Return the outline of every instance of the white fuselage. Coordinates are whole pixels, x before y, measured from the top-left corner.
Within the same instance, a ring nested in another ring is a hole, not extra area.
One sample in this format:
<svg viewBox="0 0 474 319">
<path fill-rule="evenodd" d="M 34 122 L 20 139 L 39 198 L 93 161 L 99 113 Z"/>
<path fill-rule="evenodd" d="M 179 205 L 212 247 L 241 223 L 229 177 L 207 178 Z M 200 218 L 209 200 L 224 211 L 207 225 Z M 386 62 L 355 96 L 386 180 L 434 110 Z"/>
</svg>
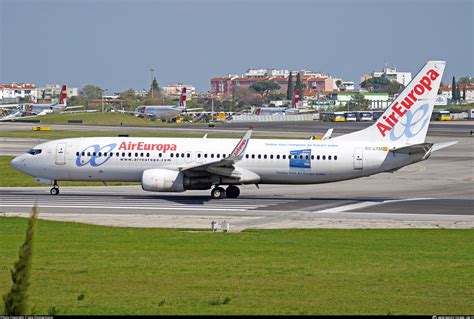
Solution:
<svg viewBox="0 0 474 319">
<path fill-rule="evenodd" d="M 76 138 L 51 141 L 36 146 L 34 150 L 41 150 L 39 154 L 24 154 L 12 160 L 12 166 L 25 173 L 38 178 L 62 181 L 117 181 L 140 182 L 145 169 L 161 169 L 178 170 L 185 167 L 218 161 L 229 156 L 239 139 L 169 138 L 148 138 L 100 137 L 98 138 Z M 423 155 L 395 154 L 389 151 L 390 145 L 385 145 L 342 141 L 338 143 L 338 138 L 323 141 L 313 140 L 250 139 L 243 159 L 235 164 L 236 168 L 250 171 L 261 177 L 257 183 L 254 178 L 249 184 L 311 184 L 331 182 L 367 176 L 385 171 L 390 171 L 421 160 Z M 231 184 L 219 181 L 215 184 Z M 243 181 L 235 184 L 247 184 Z"/>
</svg>

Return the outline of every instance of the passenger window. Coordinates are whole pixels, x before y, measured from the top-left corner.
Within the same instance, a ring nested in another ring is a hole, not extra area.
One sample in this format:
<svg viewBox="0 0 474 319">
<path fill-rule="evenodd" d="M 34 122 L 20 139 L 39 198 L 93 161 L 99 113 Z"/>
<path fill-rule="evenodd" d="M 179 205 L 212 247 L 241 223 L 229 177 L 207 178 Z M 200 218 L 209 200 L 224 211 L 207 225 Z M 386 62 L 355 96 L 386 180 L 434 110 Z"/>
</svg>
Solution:
<svg viewBox="0 0 474 319">
<path fill-rule="evenodd" d="M 258 159 L 261 159 L 261 155 L 259 153 L 258 155 Z"/>
<path fill-rule="evenodd" d="M 222 154 L 222 158 L 226 158 L 226 154 Z"/>
<path fill-rule="evenodd" d="M 245 157 L 247 160 L 249 158 L 249 154 L 246 154 Z"/>
<path fill-rule="evenodd" d="M 286 159 L 286 155 L 282 155 L 282 159 Z"/>
<path fill-rule="evenodd" d="M 76 156 L 79 156 L 79 152 L 76 152 Z"/>
<path fill-rule="evenodd" d="M 208 154 L 206 154 L 208 153 L 204 154 L 204 158 L 207 158 Z"/>
<path fill-rule="evenodd" d="M 199 152 L 197 155 L 198 158 L 201 158 L 201 154 Z"/>
<path fill-rule="evenodd" d="M 251 155 L 252 159 L 255 159 L 255 154 L 253 154 Z"/>
<path fill-rule="evenodd" d="M 161 158 L 162 157 L 162 153 L 160 153 L 157 155 Z"/>
<path fill-rule="evenodd" d="M 323 154 L 322 159 L 325 160 L 326 158 L 325 154 L 324 156 Z"/>
<path fill-rule="evenodd" d="M 99 151 L 98 156 L 101 157 L 102 155 L 101 151 L 100 153 Z"/>
<path fill-rule="evenodd" d="M 85 152 L 82 152 L 81 155 L 84 156 L 85 156 Z"/>
<path fill-rule="evenodd" d="M 317 160 L 320 160 L 320 155 L 317 155 Z"/>
<path fill-rule="evenodd" d="M 276 155 L 276 159 L 280 159 L 280 155 Z"/>
<path fill-rule="evenodd" d="M 306 155 L 305 158 L 307 161 L 309 159 L 309 155 Z"/>
<path fill-rule="evenodd" d="M 128 154 L 128 157 L 132 157 L 132 153 L 130 151 Z"/>
<path fill-rule="evenodd" d="M 118 152 L 116 152 L 116 157 L 119 157 L 120 155 L 120 153 Z"/>
<path fill-rule="evenodd" d="M 330 156 L 328 156 L 328 160 L 331 160 L 332 157 Z"/>
<path fill-rule="evenodd" d="M 170 157 L 173 158 L 173 153 L 170 153 Z"/>
<path fill-rule="evenodd" d="M 311 155 L 311 160 L 314 160 L 314 155 Z"/>
<path fill-rule="evenodd" d="M 219 158 L 220 158 L 220 154 L 216 154 L 216 157 Z"/>
<path fill-rule="evenodd" d="M 265 159 L 267 159 L 267 155 L 266 154 L 262 157 Z"/>
<path fill-rule="evenodd" d="M 337 160 L 337 156 L 334 156 L 334 160 Z"/>
<path fill-rule="evenodd" d="M 303 159 L 303 155 L 300 155 L 300 159 Z"/>
<path fill-rule="evenodd" d="M 189 153 L 187 153 L 187 158 L 190 158 L 191 156 L 191 154 Z"/>
<path fill-rule="evenodd" d="M 97 156 L 95 151 L 94 153 L 93 151 L 93 155 L 94 157 Z"/>
<path fill-rule="evenodd" d="M 150 157 L 150 153 L 147 153 L 146 156 L 149 157 Z"/>
<path fill-rule="evenodd" d="M 214 154 L 213 153 L 209 156 L 212 158 L 214 158 Z"/>
</svg>

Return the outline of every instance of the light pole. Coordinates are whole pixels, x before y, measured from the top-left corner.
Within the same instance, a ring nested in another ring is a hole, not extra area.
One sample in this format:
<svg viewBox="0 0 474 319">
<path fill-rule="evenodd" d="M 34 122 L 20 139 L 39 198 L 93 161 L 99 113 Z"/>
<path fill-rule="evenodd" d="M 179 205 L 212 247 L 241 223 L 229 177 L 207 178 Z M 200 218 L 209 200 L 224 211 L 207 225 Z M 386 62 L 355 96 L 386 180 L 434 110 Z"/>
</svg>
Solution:
<svg viewBox="0 0 474 319">
<path fill-rule="evenodd" d="M 103 101 L 104 95 L 104 90 L 106 93 L 107 89 L 102 89 L 101 92 L 101 110 L 103 114 L 104 110 L 104 99 Z"/>
</svg>

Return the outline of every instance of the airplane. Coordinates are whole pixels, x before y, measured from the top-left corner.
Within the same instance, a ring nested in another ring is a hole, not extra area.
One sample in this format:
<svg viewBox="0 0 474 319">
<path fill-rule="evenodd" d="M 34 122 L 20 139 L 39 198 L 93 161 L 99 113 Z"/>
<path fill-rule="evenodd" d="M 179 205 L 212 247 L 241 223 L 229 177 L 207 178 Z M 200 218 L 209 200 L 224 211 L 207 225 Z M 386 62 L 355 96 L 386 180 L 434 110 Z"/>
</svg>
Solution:
<svg viewBox="0 0 474 319">
<path fill-rule="evenodd" d="M 285 107 L 260 107 L 255 110 L 255 114 L 258 115 L 272 115 L 295 114 L 299 113 L 298 104 L 299 103 L 300 91 L 296 88 L 292 101 L 291 108 L 287 106 Z"/>
<path fill-rule="evenodd" d="M 240 195 L 239 185 L 282 184 L 314 184 L 334 182 L 359 178 L 385 172 L 394 172 L 403 167 L 428 159 L 432 153 L 457 143 L 458 141 L 435 143 L 425 141 L 437 93 L 445 67 L 445 61 L 429 61 L 375 123 L 362 130 L 324 140 L 251 139 L 251 129 L 240 139 L 111 137 L 74 138 L 55 140 L 40 144 L 12 160 L 11 164 L 15 169 L 37 178 L 38 182 L 47 182 L 54 186 L 49 190 L 52 195 L 59 194 L 58 181 L 104 181 L 141 182 L 142 190 L 154 192 L 179 192 L 211 189 L 211 199 L 236 198 Z"/>
<path fill-rule="evenodd" d="M 36 116 L 40 116 L 45 115 L 49 113 L 53 113 L 73 109 L 81 108 L 84 106 L 67 106 L 67 86 L 63 84 L 60 94 L 60 98 L 59 103 L 41 104 L 33 104 L 28 107 L 25 113 Z"/>
<path fill-rule="evenodd" d="M 174 118 L 178 116 L 184 112 L 201 109 L 201 108 L 186 109 L 186 99 L 187 95 L 186 91 L 186 87 L 183 87 L 181 93 L 178 105 L 146 105 L 137 107 L 134 113 L 137 116 L 148 117 L 154 119 L 166 120 Z"/>
</svg>

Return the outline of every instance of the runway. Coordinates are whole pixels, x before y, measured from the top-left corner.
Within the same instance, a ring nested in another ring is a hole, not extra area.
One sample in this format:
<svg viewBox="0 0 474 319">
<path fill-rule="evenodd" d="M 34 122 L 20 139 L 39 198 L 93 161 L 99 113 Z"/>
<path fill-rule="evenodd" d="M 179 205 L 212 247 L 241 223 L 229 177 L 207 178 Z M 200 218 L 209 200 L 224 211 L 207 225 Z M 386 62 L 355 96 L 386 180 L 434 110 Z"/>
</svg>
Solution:
<svg viewBox="0 0 474 319">
<path fill-rule="evenodd" d="M 271 122 L 249 123 L 215 123 L 215 127 L 210 127 L 206 124 L 189 124 L 169 125 L 148 127 L 120 126 L 96 125 L 68 124 L 41 124 L 49 127 L 54 130 L 89 131 L 108 131 L 119 132 L 123 134 L 134 132 L 164 132 L 168 133 L 172 131 L 176 133 L 219 133 L 240 134 L 252 127 L 254 136 L 280 136 L 304 138 L 317 134 L 323 134 L 330 128 L 334 128 L 333 136 L 345 134 L 362 129 L 374 123 L 372 122 L 331 122 L 305 121 L 303 122 Z M 474 129 L 474 121 L 470 120 L 468 121 L 436 122 L 431 122 L 429 128 L 428 135 L 433 136 L 470 136 Z M 36 123 L 6 122 L 2 122 L 0 126 L 0 131 L 9 131 L 13 130 L 26 131 L 31 131 L 32 126 L 36 126 L 41 125 Z"/>
<path fill-rule="evenodd" d="M 360 179 L 320 185 L 260 185 L 260 190 L 253 186 L 241 187 L 241 196 L 237 199 L 210 200 L 209 191 L 190 191 L 183 193 L 160 194 L 142 191 L 140 186 L 106 187 L 61 187 L 61 195 L 49 196 L 49 187 L 13 188 L 0 188 L 0 213 L 7 216 L 19 214 L 26 217 L 36 202 L 42 218 L 117 226 L 154 227 L 209 228 L 212 221 L 229 222 L 231 231 L 238 231 L 250 228 L 408 228 L 412 227 L 427 228 L 474 228 L 474 138 L 469 136 L 446 136 L 428 135 L 427 142 L 440 142 L 458 140 L 458 144 L 434 153 L 428 160 L 404 168 L 394 173 L 384 173 Z M 41 142 L 35 139 L 7 140 L 0 144 L 0 154 L 5 156 L 7 152 L 18 154 Z"/>
</svg>

